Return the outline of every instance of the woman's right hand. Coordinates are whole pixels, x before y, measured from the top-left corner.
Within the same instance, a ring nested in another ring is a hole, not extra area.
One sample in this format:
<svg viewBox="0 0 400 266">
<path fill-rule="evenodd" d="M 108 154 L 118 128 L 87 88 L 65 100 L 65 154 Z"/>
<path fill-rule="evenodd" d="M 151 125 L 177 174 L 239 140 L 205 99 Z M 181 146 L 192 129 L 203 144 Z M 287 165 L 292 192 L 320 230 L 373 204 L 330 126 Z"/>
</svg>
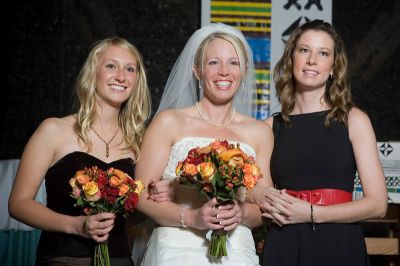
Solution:
<svg viewBox="0 0 400 266">
<path fill-rule="evenodd" d="M 103 242 L 107 240 L 109 236 L 110 231 L 114 228 L 114 222 L 116 217 L 114 213 L 99 213 L 99 214 L 84 216 L 79 216 L 79 220 L 80 220 L 79 224 L 81 229 L 79 235 L 87 238 L 91 238 L 97 242 Z"/>
<path fill-rule="evenodd" d="M 154 180 L 150 181 L 149 185 L 148 186 L 148 200 L 152 200 L 155 202 L 173 201 L 174 197 L 174 189 L 172 185 L 172 181 L 167 179 L 164 179 L 155 181 Z"/>
</svg>

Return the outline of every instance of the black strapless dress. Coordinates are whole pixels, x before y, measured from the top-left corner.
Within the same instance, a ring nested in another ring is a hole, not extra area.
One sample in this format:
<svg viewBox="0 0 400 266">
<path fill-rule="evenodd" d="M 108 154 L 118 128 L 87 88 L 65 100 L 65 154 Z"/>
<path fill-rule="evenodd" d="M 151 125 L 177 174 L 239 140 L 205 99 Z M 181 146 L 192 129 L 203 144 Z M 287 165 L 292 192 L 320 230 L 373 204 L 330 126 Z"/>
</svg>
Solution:
<svg viewBox="0 0 400 266">
<path fill-rule="evenodd" d="M 271 172 L 274 183 L 278 189 L 303 190 L 309 190 L 325 188 L 339 189 L 352 192 L 353 190 L 356 167 L 351 143 L 349 139 L 348 130 L 344 125 L 332 122 L 328 129 L 324 125 L 327 111 L 305 114 L 291 115 L 290 119 L 292 123 L 291 127 L 286 127 L 280 114 L 274 117 L 273 126 L 275 142 L 271 160 Z M 280 227 L 272 223 L 267 232 L 263 260 L 263 265 L 270 266 L 330 266 L 354 266 L 369 265 L 365 242 L 361 227 L 356 223 L 330 223 L 316 224 L 316 230 L 312 231 L 311 225 L 306 223 Z"/>
<path fill-rule="evenodd" d="M 111 167 L 119 169 L 133 177 L 134 171 L 134 161 L 130 158 L 124 158 L 108 163 L 106 163 L 99 159 L 87 153 L 77 151 L 66 155 L 50 168 L 45 177 L 45 181 L 47 196 L 47 207 L 59 213 L 74 216 L 84 215 L 82 209 L 74 207 L 75 200 L 69 196 L 71 189 L 68 181 L 74 176 L 76 171 L 86 167 L 97 166 L 102 169 L 106 170 Z M 43 231 L 39 241 L 37 253 L 37 261 L 44 257 L 65 257 L 88 258 L 93 257 L 96 243 L 94 240 L 74 235 L 56 232 Z M 111 232 L 108 241 L 108 245 L 110 258 L 130 258 L 131 256 L 125 224 L 125 218 L 118 214 L 114 226 Z"/>
</svg>

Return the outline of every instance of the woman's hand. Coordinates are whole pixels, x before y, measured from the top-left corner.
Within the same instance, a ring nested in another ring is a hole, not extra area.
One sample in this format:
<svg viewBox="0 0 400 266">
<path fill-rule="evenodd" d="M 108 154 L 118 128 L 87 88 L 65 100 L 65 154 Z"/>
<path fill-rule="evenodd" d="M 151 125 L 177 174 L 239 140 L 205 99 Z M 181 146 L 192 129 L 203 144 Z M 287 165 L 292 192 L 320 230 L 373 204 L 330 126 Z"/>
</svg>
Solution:
<svg viewBox="0 0 400 266">
<path fill-rule="evenodd" d="M 114 225 L 115 217 L 116 217 L 114 213 L 99 213 L 99 214 L 84 216 L 80 216 L 79 218 L 81 221 L 81 230 L 80 235 L 87 238 L 91 238 L 97 242 L 102 242 L 107 240 L 109 236 L 110 231 L 113 229 Z"/>
<path fill-rule="evenodd" d="M 243 215 L 241 205 L 237 201 L 233 201 L 231 202 L 223 205 L 219 205 L 217 214 L 217 218 L 220 220 L 219 223 L 224 226 L 224 230 L 227 231 L 231 231 L 234 229 L 241 223 Z"/>
<path fill-rule="evenodd" d="M 191 227 L 198 228 L 196 229 L 204 230 L 209 229 L 216 230 L 224 228 L 224 225 L 221 225 L 219 215 L 217 218 L 217 214 L 219 213 L 217 200 L 218 199 L 214 198 L 205 203 L 201 208 L 194 210 L 192 210 L 192 215 L 193 219 Z"/>
<path fill-rule="evenodd" d="M 159 180 L 155 181 L 155 180 L 150 181 L 148 188 L 148 200 L 152 200 L 155 202 L 173 201 L 174 195 L 174 189 L 172 185 L 172 181 L 167 179 L 161 179 L 163 180 Z"/>
<path fill-rule="evenodd" d="M 303 223 L 310 222 L 311 216 L 311 212 L 310 203 L 306 201 L 299 199 L 287 194 L 285 190 L 281 190 L 279 194 L 272 193 L 265 196 L 269 206 L 265 210 L 263 216 L 271 219 L 275 222 L 280 225 Z"/>
</svg>

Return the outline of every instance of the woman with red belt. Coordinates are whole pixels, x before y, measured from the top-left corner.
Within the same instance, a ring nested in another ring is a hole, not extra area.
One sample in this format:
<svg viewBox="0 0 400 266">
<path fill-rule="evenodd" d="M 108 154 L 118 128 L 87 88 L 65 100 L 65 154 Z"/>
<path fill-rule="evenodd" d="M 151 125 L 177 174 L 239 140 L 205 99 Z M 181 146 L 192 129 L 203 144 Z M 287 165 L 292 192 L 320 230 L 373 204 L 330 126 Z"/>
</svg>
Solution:
<svg viewBox="0 0 400 266">
<path fill-rule="evenodd" d="M 257 189 L 250 198 L 259 203 L 265 216 L 273 220 L 267 232 L 263 261 L 264 265 L 272 266 L 315 265 L 329 265 L 342 266 L 369 265 L 365 243 L 359 221 L 385 215 L 387 206 L 387 193 L 384 175 L 379 159 L 374 132 L 369 117 L 352 103 L 347 74 L 347 61 L 343 42 L 331 25 L 320 20 L 315 20 L 305 24 L 293 32 L 287 43 L 282 57 L 275 67 L 274 78 L 278 96 L 282 107 L 281 113 L 266 120 L 273 129 L 275 138 L 274 150 L 271 159 L 271 172 L 275 188 Z M 356 170 L 361 180 L 364 195 L 362 199 L 352 201 L 353 184 Z"/>
</svg>

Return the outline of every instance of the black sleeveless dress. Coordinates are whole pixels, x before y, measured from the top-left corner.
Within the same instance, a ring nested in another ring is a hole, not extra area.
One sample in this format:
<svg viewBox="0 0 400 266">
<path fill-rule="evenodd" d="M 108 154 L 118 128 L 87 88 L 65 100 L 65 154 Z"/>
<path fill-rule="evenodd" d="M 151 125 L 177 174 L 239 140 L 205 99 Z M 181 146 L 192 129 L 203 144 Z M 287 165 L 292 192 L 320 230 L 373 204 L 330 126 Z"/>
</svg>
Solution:
<svg viewBox="0 0 400 266">
<path fill-rule="evenodd" d="M 95 157 L 83 152 L 77 151 L 66 155 L 49 169 L 45 177 L 45 181 L 47 196 L 47 207 L 59 213 L 74 216 L 84 215 L 81 208 L 74 207 L 75 199 L 69 196 L 71 189 L 69 183 L 70 178 L 74 176 L 76 171 L 86 167 L 97 166 L 104 170 L 113 167 L 125 172 L 129 175 L 133 177 L 134 169 L 134 161 L 130 158 L 124 158 L 110 163 L 106 163 Z M 37 264 L 41 265 L 40 261 L 44 258 L 49 257 L 63 257 L 92 258 L 94 254 L 94 250 L 96 243 L 94 240 L 75 235 L 57 232 L 42 231 L 37 250 Z M 128 242 L 128 238 L 125 226 L 125 218 L 118 214 L 108 240 L 108 245 L 110 258 L 126 258 L 130 259 L 131 253 Z"/>
<path fill-rule="evenodd" d="M 271 160 L 271 171 L 273 182 L 278 189 L 302 190 L 309 190 L 325 188 L 339 189 L 352 192 L 356 168 L 355 161 L 347 127 L 342 124 L 331 122 L 330 127 L 326 128 L 324 124 L 328 111 L 317 112 L 290 116 L 291 126 L 286 126 L 280 114 L 273 118 L 273 127 L 275 142 Z M 311 225 L 307 223 L 288 225 L 280 227 L 272 222 L 267 231 L 263 260 L 263 265 L 270 266 L 330 266 L 354 266 L 369 265 L 365 242 L 361 227 L 356 223 L 330 223 L 316 224 L 313 232 Z"/>
</svg>

